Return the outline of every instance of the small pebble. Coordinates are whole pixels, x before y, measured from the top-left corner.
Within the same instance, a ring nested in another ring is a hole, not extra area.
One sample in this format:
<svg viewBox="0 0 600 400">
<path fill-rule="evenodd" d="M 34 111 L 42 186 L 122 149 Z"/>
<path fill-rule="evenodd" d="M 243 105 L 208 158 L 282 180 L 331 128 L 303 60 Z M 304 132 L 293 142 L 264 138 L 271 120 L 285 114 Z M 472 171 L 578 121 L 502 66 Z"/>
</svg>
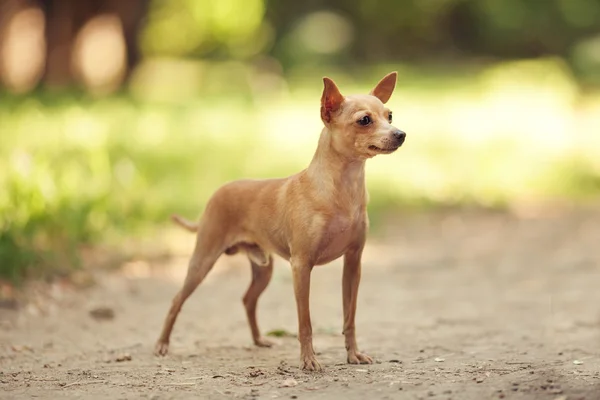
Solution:
<svg viewBox="0 0 600 400">
<path fill-rule="evenodd" d="M 106 307 L 99 307 L 89 311 L 90 316 L 96 320 L 110 320 L 114 319 L 115 315 L 114 311 L 112 308 Z"/>
<path fill-rule="evenodd" d="M 293 387 L 298 385 L 298 383 L 295 379 L 291 378 L 285 380 L 278 386 L 281 387 Z"/>
<path fill-rule="evenodd" d="M 114 360 L 117 362 L 131 361 L 132 359 L 131 355 L 127 354 L 123 354 L 119 356 Z"/>
</svg>

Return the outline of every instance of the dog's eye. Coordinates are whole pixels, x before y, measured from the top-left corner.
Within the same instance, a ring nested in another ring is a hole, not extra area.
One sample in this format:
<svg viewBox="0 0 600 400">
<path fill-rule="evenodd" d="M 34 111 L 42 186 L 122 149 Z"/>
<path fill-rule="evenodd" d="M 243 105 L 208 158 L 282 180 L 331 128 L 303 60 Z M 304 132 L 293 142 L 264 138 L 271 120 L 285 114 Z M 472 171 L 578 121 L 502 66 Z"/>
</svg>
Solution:
<svg viewBox="0 0 600 400">
<path fill-rule="evenodd" d="M 388 118 L 390 124 L 392 121 L 392 112 L 390 111 L 388 115 Z"/>
<path fill-rule="evenodd" d="M 370 125 L 372 121 L 370 117 L 368 116 L 364 116 L 364 117 L 360 119 L 357 121 L 360 125 L 365 126 Z"/>
</svg>

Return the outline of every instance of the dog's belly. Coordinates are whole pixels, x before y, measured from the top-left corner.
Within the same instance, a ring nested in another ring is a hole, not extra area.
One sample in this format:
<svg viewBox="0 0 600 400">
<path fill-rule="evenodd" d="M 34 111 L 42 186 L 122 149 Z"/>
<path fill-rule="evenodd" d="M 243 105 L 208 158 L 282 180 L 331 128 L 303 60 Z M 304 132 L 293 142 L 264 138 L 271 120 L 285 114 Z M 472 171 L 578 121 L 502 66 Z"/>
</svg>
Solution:
<svg viewBox="0 0 600 400">
<path fill-rule="evenodd" d="M 342 217 L 334 217 L 327 225 L 320 242 L 316 257 L 315 265 L 320 265 L 328 263 L 342 256 L 348 249 L 351 245 L 357 242 L 358 232 L 361 220 Z"/>
<path fill-rule="evenodd" d="M 267 233 L 263 232 L 258 233 L 253 231 L 253 234 L 249 234 L 245 235 L 248 241 L 254 243 L 267 253 L 274 254 L 279 256 L 288 261 L 289 261 L 291 256 L 289 246 L 287 246 L 287 239 L 279 233 L 274 235 L 271 231 Z"/>
<path fill-rule="evenodd" d="M 314 265 L 321 265 L 326 264 L 344 255 L 348 248 L 351 242 L 345 242 L 339 241 L 339 243 L 336 242 L 329 246 L 320 253 Z"/>
<path fill-rule="evenodd" d="M 353 216 L 337 215 L 326 220 L 319 216 L 314 217 L 315 225 L 302 233 L 315 240 L 305 240 L 306 245 L 301 247 L 302 251 L 299 255 L 313 261 L 314 265 L 322 265 L 330 262 L 344 255 L 351 246 L 357 244 L 365 232 L 366 214 L 359 212 Z M 288 261 L 291 257 L 291 250 L 289 246 L 289 238 L 283 229 L 273 229 L 264 231 L 246 232 L 242 241 L 254 243 L 267 253 L 274 253 Z"/>
<path fill-rule="evenodd" d="M 271 249 L 272 253 L 273 252 L 287 261 L 289 261 L 291 257 L 290 252 L 288 247 L 281 244 L 274 244 Z"/>
</svg>

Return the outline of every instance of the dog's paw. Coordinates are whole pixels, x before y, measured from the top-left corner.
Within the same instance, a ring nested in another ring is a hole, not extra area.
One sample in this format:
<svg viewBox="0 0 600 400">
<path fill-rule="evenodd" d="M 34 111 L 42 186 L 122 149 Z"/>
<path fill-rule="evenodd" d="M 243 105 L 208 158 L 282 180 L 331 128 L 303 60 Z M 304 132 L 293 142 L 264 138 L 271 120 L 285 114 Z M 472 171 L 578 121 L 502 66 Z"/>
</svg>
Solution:
<svg viewBox="0 0 600 400">
<path fill-rule="evenodd" d="M 154 352 L 155 356 L 164 356 L 168 353 L 169 343 L 161 342 L 157 342 L 155 346 L 155 348 Z"/>
<path fill-rule="evenodd" d="M 371 364 L 373 363 L 373 359 L 369 356 L 365 354 L 364 354 L 357 351 L 353 352 L 349 352 L 348 355 L 347 362 L 350 364 Z"/>
<path fill-rule="evenodd" d="M 302 364 L 301 369 L 307 371 L 312 371 L 319 372 L 323 370 L 323 369 L 320 364 L 317 360 L 314 355 L 309 355 L 311 356 L 303 356 L 302 359 Z"/>
<path fill-rule="evenodd" d="M 254 344 L 258 347 L 268 348 L 273 346 L 274 344 L 275 343 L 271 341 L 262 337 L 258 337 L 260 338 L 255 339 Z"/>
</svg>

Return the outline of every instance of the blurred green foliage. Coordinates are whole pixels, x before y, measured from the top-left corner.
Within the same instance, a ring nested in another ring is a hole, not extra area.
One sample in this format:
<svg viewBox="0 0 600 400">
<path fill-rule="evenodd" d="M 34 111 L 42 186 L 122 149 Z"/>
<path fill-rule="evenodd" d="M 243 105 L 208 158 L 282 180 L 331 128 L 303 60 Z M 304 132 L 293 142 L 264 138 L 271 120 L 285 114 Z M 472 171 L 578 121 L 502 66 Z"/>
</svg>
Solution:
<svg viewBox="0 0 600 400">
<path fill-rule="evenodd" d="M 48 272 L 67 271 L 77 266 L 79 247 L 122 232 L 134 233 L 154 223 L 167 221 L 167 214 L 176 210 L 198 213 L 207 188 L 242 174 L 243 165 L 236 162 L 223 163 L 223 155 L 234 160 L 242 160 L 235 156 L 253 147 L 250 138 L 231 144 L 217 138 L 197 137 L 186 123 L 193 118 L 194 108 L 215 109 L 212 105 L 195 104 L 186 108 L 141 104 L 119 97 L 82 103 L 74 98 L 66 97 L 60 100 L 54 99 L 49 103 L 30 98 L 24 101 L 5 101 L 0 113 L 2 142 L 0 146 L 0 234 L 0 276 L 15 281 L 25 276 L 43 276 Z M 203 171 L 209 171 L 205 180 Z"/>
<path fill-rule="evenodd" d="M 408 132 L 407 144 L 399 153 L 368 162 L 368 183 L 371 196 L 370 212 L 375 228 L 382 216 L 408 207 L 459 204 L 507 207 L 542 199 L 580 201 L 600 194 L 600 144 L 597 133 L 600 98 L 595 92 L 582 94 L 581 86 L 600 84 L 600 0 L 225 0 L 152 0 L 138 38 L 144 58 L 128 82 L 130 92 L 97 100 L 73 93 L 64 95 L 37 93 L 28 97 L 1 96 L 0 100 L 0 277 L 12 280 L 69 270 L 78 264 L 80 247 L 165 224 L 170 213 L 177 212 L 192 217 L 200 213 L 211 192 L 226 181 L 239 178 L 286 176 L 308 165 L 321 127 L 318 110 L 322 74 L 333 76 L 345 93 L 364 92 L 389 70 L 400 70 L 398 92 L 390 101 L 398 126 Z M 535 61 L 505 62 L 516 58 L 539 59 Z"/>
<path fill-rule="evenodd" d="M 14 280 L 73 268 L 82 245 L 125 235 L 132 236 L 164 226 L 173 211 L 193 218 L 199 214 L 211 193 L 225 181 L 246 177 L 282 177 L 306 167 L 313 153 L 321 126 L 318 116 L 318 100 L 321 89 L 320 76 L 305 76 L 290 87 L 290 96 L 260 97 L 246 85 L 246 92 L 233 94 L 234 88 L 202 97 L 175 97 L 170 101 L 137 100 L 125 95 L 98 99 L 46 96 L 0 99 L 0 188 L 0 276 Z M 428 69 L 397 65 L 401 83 L 389 104 L 394 110 L 396 124 L 408 132 L 407 144 L 394 155 L 374 158 L 366 168 L 371 196 L 370 213 L 375 229 L 382 216 L 407 208 L 465 204 L 506 207 L 537 199 L 585 200 L 600 195 L 600 146 L 593 130 L 579 123 L 576 138 L 567 124 L 575 115 L 595 126 L 600 105 L 600 96 L 582 98 L 560 62 L 551 61 L 510 63 L 458 75 L 437 75 Z M 360 85 L 342 74 L 339 80 L 343 93 L 366 92 L 389 67 L 383 65 L 357 76 Z M 238 72 L 239 65 L 221 64 L 223 74 Z"/>
<path fill-rule="evenodd" d="M 261 54 L 275 57 L 286 70 L 304 66 L 331 64 L 349 67 L 395 60 L 406 62 L 436 61 L 443 63 L 470 60 L 493 60 L 547 56 L 559 56 L 566 59 L 580 77 L 599 84 L 600 56 L 600 0 L 337 0 L 296 2 L 279 0 L 227 0 L 216 2 L 205 0 L 154 0 L 140 38 L 145 55 L 247 59 Z"/>
<path fill-rule="evenodd" d="M 146 29 L 142 33 L 140 37 L 142 48 L 147 55 L 166 55 L 178 57 L 197 55 L 203 56 L 213 51 L 220 52 L 222 56 L 239 55 L 247 56 L 253 55 L 262 49 L 255 44 L 259 34 L 264 14 L 264 5 L 262 0 L 224 0 L 220 1 L 200 0 L 160 0 L 154 1 L 147 17 Z"/>
</svg>

